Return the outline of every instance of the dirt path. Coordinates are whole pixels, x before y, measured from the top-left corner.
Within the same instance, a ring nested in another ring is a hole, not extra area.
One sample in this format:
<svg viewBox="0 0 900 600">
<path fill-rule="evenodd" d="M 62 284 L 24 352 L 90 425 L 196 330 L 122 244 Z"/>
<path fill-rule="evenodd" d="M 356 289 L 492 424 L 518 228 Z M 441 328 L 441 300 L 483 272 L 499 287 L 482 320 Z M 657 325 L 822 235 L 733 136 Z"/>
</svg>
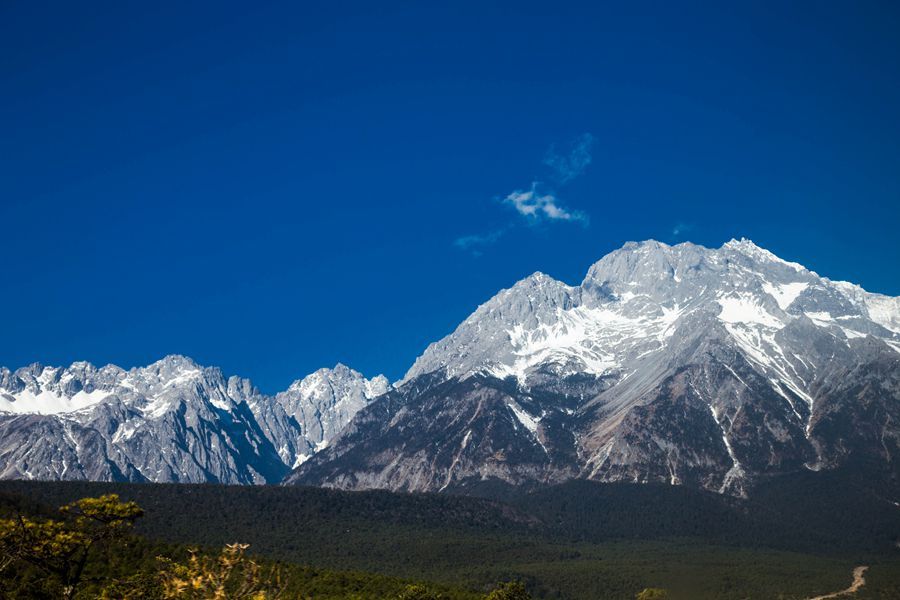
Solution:
<svg viewBox="0 0 900 600">
<path fill-rule="evenodd" d="M 869 566 L 857 566 L 853 572 L 853 581 L 850 587 L 844 590 L 825 595 L 818 596 L 807 599 L 808 600 L 825 600 L 835 598 L 846 595 L 853 594 L 866 584 L 865 573 Z"/>
</svg>

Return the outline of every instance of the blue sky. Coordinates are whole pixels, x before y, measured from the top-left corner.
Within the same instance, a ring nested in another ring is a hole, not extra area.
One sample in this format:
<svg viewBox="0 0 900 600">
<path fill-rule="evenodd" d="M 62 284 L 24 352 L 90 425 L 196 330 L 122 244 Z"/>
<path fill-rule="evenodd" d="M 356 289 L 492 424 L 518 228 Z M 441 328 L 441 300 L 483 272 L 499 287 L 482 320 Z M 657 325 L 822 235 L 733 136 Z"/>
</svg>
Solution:
<svg viewBox="0 0 900 600">
<path fill-rule="evenodd" d="M 89 361 L 134 366 L 177 352 L 251 378 L 265 391 L 275 391 L 314 369 L 342 361 L 366 373 L 399 377 L 428 343 L 446 334 L 491 294 L 538 269 L 576 284 L 592 262 L 629 240 L 692 241 L 713 247 L 741 235 L 830 277 L 855 281 L 870 290 L 900 296 L 900 9 L 892 2 L 600 3 L 241 3 L 44 3 L 9 1 L 0 4 L 0 252 L 4 266 L 0 282 L 0 365 Z"/>
</svg>

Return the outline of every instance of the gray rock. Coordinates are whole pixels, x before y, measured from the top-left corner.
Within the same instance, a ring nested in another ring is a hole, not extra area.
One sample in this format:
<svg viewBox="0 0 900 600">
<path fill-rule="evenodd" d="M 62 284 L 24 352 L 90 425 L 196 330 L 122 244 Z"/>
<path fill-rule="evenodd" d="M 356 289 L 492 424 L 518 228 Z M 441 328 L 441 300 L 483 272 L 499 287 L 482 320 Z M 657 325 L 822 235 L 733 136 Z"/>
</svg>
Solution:
<svg viewBox="0 0 900 600">
<path fill-rule="evenodd" d="M 383 376 L 370 381 L 341 364 L 333 370 L 323 369 L 292 385 L 288 392 L 272 397 L 261 394 L 248 380 L 235 377 L 225 378 L 219 369 L 202 367 L 183 356 L 170 356 L 147 367 L 126 371 L 114 366 L 99 368 L 81 361 L 63 369 L 35 364 L 13 372 L 0 370 L 0 478 L 117 480 L 167 482 L 276 483 L 305 457 L 327 443 L 359 409 L 389 387 Z M 325 397 L 316 394 L 317 387 L 303 382 L 327 381 L 329 392 Z"/>
<path fill-rule="evenodd" d="M 895 466 L 900 455 L 900 299 L 871 294 L 852 284 L 831 281 L 797 264 L 785 261 L 746 240 L 732 241 L 715 250 L 688 243 L 670 246 L 657 242 L 630 243 L 593 264 L 580 286 L 570 286 L 537 272 L 484 303 L 451 334 L 428 347 L 391 394 L 361 411 L 329 446 L 293 472 L 288 482 L 344 487 L 425 490 L 464 488 L 490 477 L 514 484 L 536 484 L 578 477 L 609 481 L 663 481 L 741 495 L 760 477 L 806 469 L 834 468 L 855 457 Z"/>
</svg>

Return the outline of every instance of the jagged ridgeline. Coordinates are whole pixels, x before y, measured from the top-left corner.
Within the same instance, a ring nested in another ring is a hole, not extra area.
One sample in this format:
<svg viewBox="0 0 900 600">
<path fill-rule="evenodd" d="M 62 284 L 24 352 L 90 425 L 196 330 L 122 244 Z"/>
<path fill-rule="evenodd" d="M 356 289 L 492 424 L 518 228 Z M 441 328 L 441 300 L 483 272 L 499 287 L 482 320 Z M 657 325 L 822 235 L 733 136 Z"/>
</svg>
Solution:
<svg viewBox="0 0 900 600">
<path fill-rule="evenodd" d="M 0 370 L 0 443 L 0 474 L 9 479 L 181 482 L 212 482 L 246 484 L 275 483 L 330 441 L 360 409 L 391 387 L 382 375 L 369 380 L 343 365 L 317 371 L 274 396 L 262 395 L 249 380 L 233 376 L 226 378 L 218 368 L 201 367 L 184 356 L 169 356 L 149 366 L 126 371 L 113 365 L 98 368 L 88 363 L 76 363 L 67 368 L 46 367 L 36 364 L 16 371 Z"/>
<path fill-rule="evenodd" d="M 768 476 L 834 469 L 855 460 L 896 477 L 900 428 L 900 299 L 870 293 L 851 283 L 832 281 L 742 239 L 713 250 L 692 244 L 630 243 L 593 264 L 581 285 L 571 286 L 538 272 L 495 295 L 445 338 L 430 345 L 393 387 L 383 377 L 369 380 L 345 367 L 317 372 L 275 397 L 262 395 L 248 382 L 175 356 L 131 372 L 79 363 L 67 369 L 30 368 L 0 372 L 1 474 L 10 478 L 256 483 L 281 481 L 353 489 L 378 488 L 413 491 L 482 491 L 496 485 L 533 486 L 579 478 L 603 481 L 661 482 L 744 496 Z"/>
</svg>

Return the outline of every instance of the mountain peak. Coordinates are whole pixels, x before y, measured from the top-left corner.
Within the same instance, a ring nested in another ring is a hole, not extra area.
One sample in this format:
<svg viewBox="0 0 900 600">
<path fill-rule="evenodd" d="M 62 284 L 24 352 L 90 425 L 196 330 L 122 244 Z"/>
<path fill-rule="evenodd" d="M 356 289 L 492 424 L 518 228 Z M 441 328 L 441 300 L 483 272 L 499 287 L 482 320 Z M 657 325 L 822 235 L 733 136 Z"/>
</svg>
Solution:
<svg viewBox="0 0 900 600">
<path fill-rule="evenodd" d="M 536 289 L 550 286 L 559 287 L 569 287 L 568 285 L 540 271 L 536 271 L 530 275 L 516 282 L 510 289 L 518 290 L 519 289 Z"/>
<path fill-rule="evenodd" d="M 201 368 L 192 358 L 178 354 L 170 354 L 155 362 L 147 367 L 156 369 L 165 368 L 177 370 L 199 370 Z"/>
<path fill-rule="evenodd" d="M 757 262 L 770 263 L 776 263 L 790 268 L 798 272 L 808 271 L 804 266 L 794 262 L 787 261 L 779 257 L 770 251 L 758 245 L 751 240 L 743 237 L 739 240 L 733 239 L 723 245 L 721 250 L 730 250 L 743 255 Z"/>
<path fill-rule="evenodd" d="M 358 382 L 363 382 L 364 385 L 379 380 L 384 377 L 380 375 L 369 380 L 360 372 L 348 366 L 341 362 L 337 362 L 334 367 L 323 367 L 301 378 L 294 381 L 288 388 L 288 392 L 292 391 L 296 393 L 307 394 L 309 390 L 320 387 L 324 384 L 331 385 L 353 385 Z"/>
<path fill-rule="evenodd" d="M 86 371 L 96 370 L 96 366 L 92 363 L 88 361 L 75 361 L 69 366 L 69 370 L 73 370 Z"/>
<path fill-rule="evenodd" d="M 723 243 L 723 247 L 736 248 L 743 248 L 764 250 L 750 239 L 745 237 L 738 238 L 733 238 L 724 244 Z"/>
<path fill-rule="evenodd" d="M 654 250 L 659 249 L 663 250 L 671 248 L 668 244 L 652 239 L 649 239 L 641 241 L 631 241 L 624 243 L 620 250 L 630 251 L 635 250 Z"/>
<path fill-rule="evenodd" d="M 560 372 L 587 372 L 601 377 L 627 373 L 631 357 L 665 353 L 668 339 L 684 324 L 683 336 L 702 322 L 707 327 L 724 322 L 743 344 L 744 327 L 778 323 L 780 328 L 802 313 L 812 314 L 818 327 L 835 327 L 835 334 L 852 338 L 867 335 L 869 326 L 852 323 L 851 318 L 871 321 L 893 332 L 899 320 L 894 306 L 886 301 L 878 304 L 865 294 L 847 301 L 853 290 L 831 284 L 797 263 L 789 263 L 746 238 L 731 240 L 716 250 L 686 242 L 673 246 L 654 240 L 627 243 L 592 264 L 581 286 L 568 286 L 539 271 L 483 303 L 451 335 L 430 345 L 406 374 L 401 384 L 419 375 L 442 370 L 451 377 L 476 372 L 517 375 L 523 382 L 549 365 Z M 789 364 L 778 367 L 793 373 Z"/>
<path fill-rule="evenodd" d="M 396 388 L 391 401 L 373 406 L 333 441 L 330 448 L 302 465 L 293 481 L 353 488 L 378 487 L 437 492 L 457 483 L 497 478 L 512 484 L 579 477 L 611 481 L 656 481 L 697 486 L 724 493 L 744 494 L 758 476 L 840 466 L 849 447 L 857 446 L 891 463 L 894 450 L 878 440 L 896 438 L 900 412 L 896 411 L 900 341 L 900 300 L 876 296 L 848 284 L 835 284 L 794 263 L 788 263 L 744 237 L 711 249 L 686 242 L 672 246 L 653 240 L 627 243 L 594 263 L 580 286 L 566 286 L 538 272 L 484 302 L 448 336 L 429 345 Z M 892 417 L 873 436 L 870 406 Z"/>
<path fill-rule="evenodd" d="M 337 362 L 334 367 L 330 369 L 331 372 L 342 375 L 342 376 L 347 375 L 362 375 L 353 369 L 341 362 Z"/>
</svg>

